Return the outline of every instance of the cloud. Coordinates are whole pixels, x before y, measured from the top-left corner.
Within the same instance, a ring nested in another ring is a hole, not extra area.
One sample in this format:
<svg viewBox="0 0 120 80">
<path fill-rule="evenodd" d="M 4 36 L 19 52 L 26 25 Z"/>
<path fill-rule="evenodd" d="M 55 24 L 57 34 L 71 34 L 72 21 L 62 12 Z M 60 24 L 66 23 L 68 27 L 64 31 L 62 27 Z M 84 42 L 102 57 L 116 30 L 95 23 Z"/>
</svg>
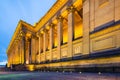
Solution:
<svg viewBox="0 0 120 80">
<path fill-rule="evenodd" d="M 0 62 L 0 65 L 6 65 L 7 61 L 2 61 L 4 62 Z"/>
</svg>

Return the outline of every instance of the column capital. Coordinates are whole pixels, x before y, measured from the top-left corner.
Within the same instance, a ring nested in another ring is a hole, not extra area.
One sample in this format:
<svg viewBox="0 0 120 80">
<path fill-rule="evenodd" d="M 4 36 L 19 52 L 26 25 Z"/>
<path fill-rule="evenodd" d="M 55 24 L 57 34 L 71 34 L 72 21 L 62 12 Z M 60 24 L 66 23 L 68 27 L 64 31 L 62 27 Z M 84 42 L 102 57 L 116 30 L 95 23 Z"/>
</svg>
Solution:
<svg viewBox="0 0 120 80">
<path fill-rule="evenodd" d="M 28 43 L 30 39 L 29 37 L 25 37 L 25 39 Z"/>
<path fill-rule="evenodd" d="M 36 36 L 39 37 L 41 33 L 39 31 L 38 33 L 37 31 Z"/>
<path fill-rule="evenodd" d="M 64 18 L 62 17 L 64 16 L 59 15 L 56 19 L 61 22 L 62 22 Z"/>
<path fill-rule="evenodd" d="M 40 32 L 39 37 L 40 37 L 44 34 L 42 34 Z"/>
<path fill-rule="evenodd" d="M 67 9 L 68 13 L 75 12 L 76 10 L 75 6 L 73 5 L 70 6 L 69 5 Z"/>
<path fill-rule="evenodd" d="M 37 31 L 36 36 L 39 37 L 39 32 L 38 33 Z"/>
<path fill-rule="evenodd" d="M 37 39 L 39 38 L 39 34 L 38 36 L 36 35 L 32 35 L 31 38 L 32 40 L 32 38 Z"/>
<path fill-rule="evenodd" d="M 83 4 L 85 1 L 87 0 L 83 0 Z"/>
<path fill-rule="evenodd" d="M 25 32 L 21 30 L 20 33 L 21 38 L 22 37 L 26 35 L 26 33 Z"/>
<path fill-rule="evenodd" d="M 40 32 L 36 33 L 37 38 L 38 37 L 41 37 L 43 34 Z"/>
<path fill-rule="evenodd" d="M 43 30 L 44 34 L 45 33 L 48 31 L 45 27 Z"/>
<path fill-rule="evenodd" d="M 49 24 L 50 28 L 55 26 L 55 24 L 53 23 L 51 23 Z"/>
</svg>

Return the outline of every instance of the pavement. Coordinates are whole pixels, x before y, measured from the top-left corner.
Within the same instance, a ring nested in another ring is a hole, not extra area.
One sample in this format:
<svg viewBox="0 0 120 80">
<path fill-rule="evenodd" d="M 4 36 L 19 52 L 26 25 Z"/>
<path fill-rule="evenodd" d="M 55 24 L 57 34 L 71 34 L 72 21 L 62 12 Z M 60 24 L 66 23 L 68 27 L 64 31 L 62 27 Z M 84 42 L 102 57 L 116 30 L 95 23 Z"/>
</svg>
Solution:
<svg viewBox="0 0 120 80">
<path fill-rule="evenodd" d="M 99 73 L 101 72 L 97 73 L 87 73 L 81 72 L 77 73 L 69 72 L 29 72 L 25 71 L 27 72 L 0 72 L 0 80 L 120 80 L 120 73 Z"/>
</svg>

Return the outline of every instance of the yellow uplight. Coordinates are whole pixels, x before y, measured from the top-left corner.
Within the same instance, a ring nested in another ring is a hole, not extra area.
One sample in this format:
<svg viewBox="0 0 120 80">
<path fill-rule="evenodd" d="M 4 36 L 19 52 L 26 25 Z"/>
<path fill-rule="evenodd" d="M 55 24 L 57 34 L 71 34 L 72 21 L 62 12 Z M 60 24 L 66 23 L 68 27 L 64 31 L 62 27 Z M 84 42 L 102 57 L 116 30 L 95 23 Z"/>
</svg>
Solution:
<svg viewBox="0 0 120 80">
<path fill-rule="evenodd" d="M 27 65 L 27 69 L 30 71 L 34 71 L 35 68 L 34 65 Z"/>
</svg>

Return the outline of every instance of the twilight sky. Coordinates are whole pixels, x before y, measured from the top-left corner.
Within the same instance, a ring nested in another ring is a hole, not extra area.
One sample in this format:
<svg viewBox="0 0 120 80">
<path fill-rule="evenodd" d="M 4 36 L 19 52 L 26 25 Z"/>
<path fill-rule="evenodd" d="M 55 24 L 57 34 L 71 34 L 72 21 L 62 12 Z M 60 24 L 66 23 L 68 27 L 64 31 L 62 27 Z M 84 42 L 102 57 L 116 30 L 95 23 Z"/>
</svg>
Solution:
<svg viewBox="0 0 120 80">
<path fill-rule="evenodd" d="M 41 17 L 45 15 L 45 14 L 56 1 L 57 0 L 2 0 L 0 3 L 0 65 L 2 65 L 6 63 L 7 59 L 6 50 L 8 46 L 17 25 L 20 19 L 25 21 L 33 25 L 35 23 L 39 21 Z"/>
</svg>

